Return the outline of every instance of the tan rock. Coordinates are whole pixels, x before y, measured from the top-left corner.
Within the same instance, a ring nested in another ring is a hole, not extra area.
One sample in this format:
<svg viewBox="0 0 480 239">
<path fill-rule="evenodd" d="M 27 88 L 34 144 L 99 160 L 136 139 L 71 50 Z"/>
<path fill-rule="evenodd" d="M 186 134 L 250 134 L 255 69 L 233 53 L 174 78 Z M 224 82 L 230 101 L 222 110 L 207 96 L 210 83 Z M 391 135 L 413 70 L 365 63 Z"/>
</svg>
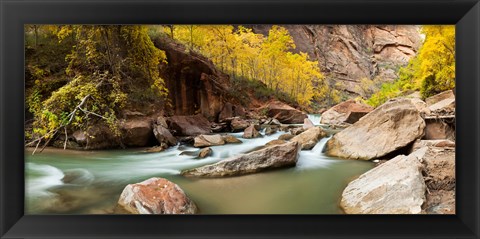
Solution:
<svg viewBox="0 0 480 239">
<path fill-rule="evenodd" d="M 222 137 L 225 142 L 228 143 L 242 143 L 242 141 L 235 137 L 231 135 L 223 135 Z"/>
<path fill-rule="evenodd" d="M 206 148 L 201 149 L 199 153 L 198 158 L 205 158 L 212 155 L 213 151 L 210 147 L 206 147 Z"/>
<path fill-rule="evenodd" d="M 359 120 L 359 119 L 373 110 L 373 107 L 360 103 L 356 102 L 356 101 L 352 99 L 338 104 L 326 111 L 322 114 L 321 123 L 324 124 L 337 125 L 341 124 L 346 123 L 352 124 Z"/>
<path fill-rule="evenodd" d="M 289 141 L 292 142 L 298 142 L 302 150 L 309 150 L 313 148 L 321 138 L 326 137 L 327 134 L 320 128 L 318 127 L 313 127 L 298 135 L 294 137 Z"/>
<path fill-rule="evenodd" d="M 286 143 L 288 141 L 283 140 L 275 139 L 277 140 L 273 140 L 266 143 L 265 146 L 279 145 L 282 144 Z"/>
<path fill-rule="evenodd" d="M 303 112 L 292 107 L 286 104 L 279 101 L 273 101 L 268 104 L 268 105 L 264 107 L 266 109 L 267 113 L 268 116 L 277 119 L 280 123 L 287 124 L 298 124 L 303 123 L 304 119 L 308 116 Z"/>
<path fill-rule="evenodd" d="M 224 145 L 225 143 L 224 138 L 220 135 L 216 134 L 218 135 L 200 135 L 194 138 L 194 147 L 206 147 L 213 146 Z"/>
<path fill-rule="evenodd" d="M 250 125 L 250 126 L 246 128 L 242 137 L 245 138 L 255 138 L 260 136 L 260 133 L 256 130 L 254 125 Z"/>
<path fill-rule="evenodd" d="M 183 171 L 181 174 L 188 177 L 216 177 L 235 176 L 254 173 L 270 169 L 295 166 L 298 158 L 298 152 L 299 148 L 297 142 L 292 142 L 284 144 L 272 146 L 246 154 L 234 156 L 228 159 L 223 160 L 214 164 Z"/>
<path fill-rule="evenodd" d="M 353 125 L 334 135 L 327 143 L 326 151 L 328 155 L 344 158 L 368 160 L 378 158 L 386 155 L 389 153 L 406 146 L 417 139 L 423 137 L 425 126 L 425 122 L 420 115 L 418 111 L 409 99 L 396 99 L 387 102 L 365 116 Z"/>
<path fill-rule="evenodd" d="M 408 156 L 400 155 L 382 164 L 363 174 L 358 178 L 348 184 L 342 194 L 340 205 L 347 214 L 418 214 L 422 212 L 421 206 L 425 201 L 425 192 L 426 188 L 422 174 L 422 165 L 420 161 L 426 151 L 426 147 L 413 153 Z"/>
</svg>

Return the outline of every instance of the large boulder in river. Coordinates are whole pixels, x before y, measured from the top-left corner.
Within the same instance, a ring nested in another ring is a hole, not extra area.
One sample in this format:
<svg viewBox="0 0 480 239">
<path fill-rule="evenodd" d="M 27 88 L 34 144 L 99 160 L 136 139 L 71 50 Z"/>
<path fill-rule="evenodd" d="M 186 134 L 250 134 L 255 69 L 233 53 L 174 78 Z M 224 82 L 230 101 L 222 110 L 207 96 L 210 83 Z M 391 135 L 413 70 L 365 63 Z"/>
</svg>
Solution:
<svg viewBox="0 0 480 239">
<path fill-rule="evenodd" d="M 127 185 L 122 192 L 118 201 L 118 205 L 123 209 L 132 214 L 194 214 L 197 212 L 197 208 L 193 201 L 191 201 L 179 186 L 163 178 L 151 178 L 139 183 Z"/>
<path fill-rule="evenodd" d="M 333 136 L 327 143 L 327 154 L 333 156 L 344 158 L 368 160 L 381 157 L 406 146 L 424 135 L 425 122 L 412 102 L 407 99 L 396 99 L 387 102 L 363 117 L 356 123 Z"/>
<path fill-rule="evenodd" d="M 301 124 L 307 116 L 305 113 L 279 101 L 272 101 L 265 107 L 268 116 L 276 119 L 280 122 L 286 124 Z"/>
<path fill-rule="evenodd" d="M 359 120 L 359 119 L 373 110 L 373 107 L 357 102 L 352 99 L 343 102 L 338 104 L 334 106 L 328 110 L 323 113 L 321 117 L 321 123 L 324 124 L 336 125 L 340 125 L 344 123 L 348 123 L 352 124 Z"/>
<path fill-rule="evenodd" d="M 133 119 L 122 122 L 120 127 L 122 134 L 122 143 L 127 146 L 134 147 L 140 147 L 147 146 L 151 142 L 154 137 L 152 129 L 152 121 L 148 118 L 136 118 L 138 119 Z"/>
<path fill-rule="evenodd" d="M 309 150 L 313 148 L 321 138 L 325 137 L 327 135 L 321 128 L 317 127 L 313 127 L 298 135 L 294 137 L 289 141 L 294 142 L 298 142 L 300 145 L 302 150 Z"/>
<path fill-rule="evenodd" d="M 419 160 L 425 152 L 425 149 L 420 149 L 424 152 L 417 151 L 408 156 L 400 155 L 386 162 L 367 172 L 348 184 L 342 194 L 340 205 L 347 214 L 418 214 L 422 212 L 422 204 L 426 201 L 425 194 L 426 186 L 422 174 L 422 165 Z"/>
<path fill-rule="evenodd" d="M 220 135 L 216 134 L 218 135 L 200 135 L 194 138 L 194 147 L 206 147 L 213 146 L 224 145 L 225 143 L 224 138 Z"/>
<path fill-rule="evenodd" d="M 194 115 L 192 116 L 173 116 L 168 118 L 167 122 L 171 130 L 175 132 L 174 135 L 183 136 L 194 136 L 202 134 L 207 134 L 211 132 L 211 124 L 206 118 L 201 115 Z"/>
<path fill-rule="evenodd" d="M 214 164 L 183 171 L 182 175 L 190 177 L 216 177 L 235 176 L 254 173 L 270 169 L 293 166 L 295 166 L 298 158 L 298 154 L 299 150 L 298 143 L 294 142 L 272 146 L 246 154 L 234 156 L 228 159 L 226 159 Z"/>
<path fill-rule="evenodd" d="M 252 138 L 256 138 L 260 136 L 260 134 L 257 130 L 253 124 L 251 125 L 245 129 L 242 137 L 245 138 L 249 139 Z"/>
<path fill-rule="evenodd" d="M 154 135 L 157 140 L 159 144 L 166 144 L 170 146 L 173 146 L 177 144 L 177 142 L 176 138 L 172 135 L 168 129 L 161 125 L 159 125 L 155 124 L 153 127 L 153 131 Z"/>
</svg>

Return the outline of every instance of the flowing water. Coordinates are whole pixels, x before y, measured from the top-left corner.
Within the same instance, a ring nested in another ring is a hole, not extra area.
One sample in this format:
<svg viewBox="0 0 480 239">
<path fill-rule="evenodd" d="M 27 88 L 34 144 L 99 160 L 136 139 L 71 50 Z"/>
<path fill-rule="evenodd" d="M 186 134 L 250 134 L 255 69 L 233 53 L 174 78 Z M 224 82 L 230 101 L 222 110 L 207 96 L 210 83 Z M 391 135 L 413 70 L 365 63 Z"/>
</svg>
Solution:
<svg viewBox="0 0 480 239">
<path fill-rule="evenodd" d="M 178 155 L 182 152 L 199 150 L 193 147 L 176 146 L 159 153 L 146 153 L 141 149 L 90 151 L 78 151 L 55 149 L 47 149 L 32 156 L 30 149 L 26 150 L 26 196 L 25 213 L 30 214 L 96 214 L 113 213 L 120 193 L 127 184 L 139 182 L 152 177 L 163 177 L 179 185 L 197 205 L 203 214 L 331 214 L 342 213 L 338 205 L 339 199 L 342 191 L 350 180 L 372 168 L 373 164 L 361 161 L 339 159 L 326 156 L 322 150 L 329 138 L 324 138 L 310 151 L 301 151 L 296 167 L 281 169 L 237 177 L 207 179 L 187 178 L 180 176 L 179 171 L 217 162 L 230 156 L 251 151 L 278 137 L 282 132 L 254 139 L 241 139 L 242 133 L 232 133 L 244 143 L 211 147 L 214 153 L 209 158 L 195 160 L 192 156 Z M 318 124 L 320 117 L 309 116 L 314 123 Z"/>
</svg>

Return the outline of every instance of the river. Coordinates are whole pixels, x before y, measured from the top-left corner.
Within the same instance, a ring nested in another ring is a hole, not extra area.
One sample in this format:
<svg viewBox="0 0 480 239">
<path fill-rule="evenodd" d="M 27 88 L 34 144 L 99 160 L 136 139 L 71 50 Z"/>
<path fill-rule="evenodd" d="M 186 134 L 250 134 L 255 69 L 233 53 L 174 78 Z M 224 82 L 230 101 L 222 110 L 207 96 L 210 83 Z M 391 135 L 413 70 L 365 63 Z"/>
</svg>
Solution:
<svg viewBox="0 0 480 239">
<path fill-rule="evenodd" d="M 217 162 L 230 156 L 248 152 L 278 137 L 282 132 L 254 139 L 241 139 L 242 133 L 231 133 L 244 143 L 210 147 L 214 152 L 212 156 L 201 160 L 185 155 L 178 155 L 182 152 L 199 150 L 192 147 L 176 146 L 159 153 L 147 153 L 142 149 L 87 151 L 61 150 L 49 148 L 32 156 L 30 148 L 25 151 L 26 159 L 25 214 L 98 214 L 113 213 L 116 203 L 121 192 L 127 184 L 139 182 L 152 177 L 163 177 L 179 185 L 196 204 L 202 214 L 337 214 L 342 212 L 338 205 L 341 193 L 351 179 L 373 168 L 373 163 L 354 160 L 344 160 L 327 156 L 321 151 L 329 138 L 323 138 L 311 151 L 301 151 L 298 162 L 295 167 L 236 177 L 207 179 L 187 178 L 180 176 L 179 171 Z M 317 126 L 320 120 L 319 116 L 310 115 L 309 117 Z M 67 180 L 61 180 L 66 176 Z"/>
</svg>

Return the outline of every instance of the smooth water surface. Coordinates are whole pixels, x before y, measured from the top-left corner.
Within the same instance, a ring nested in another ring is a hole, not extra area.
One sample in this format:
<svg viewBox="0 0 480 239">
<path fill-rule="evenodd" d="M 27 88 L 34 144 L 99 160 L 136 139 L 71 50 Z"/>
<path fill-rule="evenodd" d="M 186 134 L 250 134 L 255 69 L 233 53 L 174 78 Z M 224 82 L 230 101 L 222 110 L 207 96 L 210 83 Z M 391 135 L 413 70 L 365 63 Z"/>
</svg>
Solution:
<svg viewBox="0 0 480 239">
<path fill-rule="evenodd" d="M 32 156 L 30 150 L 26 150 L 26 214 L 94 214 L 113 213 L 117 201 L 122 190 L 127 184 L 139 182 L 152 177 L 163 177 L 179 185 L 197 205 L 203 214 L 331 214 L 342 213 L 338 205 L 341 193 L 351 179 L 374 167 L 372 163 L 362 161 L 337 159 L 323 155 L 322 150 L 328 138 L 323 138 L 311 151 L 302 151 L 295 167 L 236 177 L 207 179 L 187 178 L 179 175 L 180 171 L 216 162 L 234 155 L 248 152 L 276 138 L 282 133 L 255 139 L 243 139 L 240 132 L 232 134 L 241 139 L 243 143 L 211 147 L 215 154 L 205 159 L 195 159 L 191 156 L 178 155 L 184 151 L 194 151 L 198 149 L 192 147 L 180 146 L 173 147 L 163 152 L 155 153 L 146 153 L 141 149 L 98 151 L 76 151 L 56 149 L 47 149 L 43 152 Z"/>
</svg>

